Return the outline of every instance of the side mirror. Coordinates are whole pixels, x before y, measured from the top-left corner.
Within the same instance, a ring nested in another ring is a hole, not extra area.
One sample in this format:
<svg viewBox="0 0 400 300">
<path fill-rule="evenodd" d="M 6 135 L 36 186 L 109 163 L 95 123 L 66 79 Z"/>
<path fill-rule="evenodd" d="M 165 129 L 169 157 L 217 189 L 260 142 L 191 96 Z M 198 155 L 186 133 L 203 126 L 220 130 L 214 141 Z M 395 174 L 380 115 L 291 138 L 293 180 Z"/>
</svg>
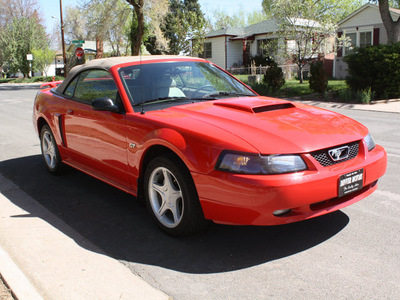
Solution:
<svg viewBox="0 0 400 300">
<path fill-rule="evenodd" d="M 101 98 L 98 98 L 93 100 L 92 103 L 92 109 L 100 111 L 106 111 L 115 112 L 119 112 L 120 110 L 120 109 L 114 102 L 114 101 L 109 98 L 105 97 Z"/>
</svg>

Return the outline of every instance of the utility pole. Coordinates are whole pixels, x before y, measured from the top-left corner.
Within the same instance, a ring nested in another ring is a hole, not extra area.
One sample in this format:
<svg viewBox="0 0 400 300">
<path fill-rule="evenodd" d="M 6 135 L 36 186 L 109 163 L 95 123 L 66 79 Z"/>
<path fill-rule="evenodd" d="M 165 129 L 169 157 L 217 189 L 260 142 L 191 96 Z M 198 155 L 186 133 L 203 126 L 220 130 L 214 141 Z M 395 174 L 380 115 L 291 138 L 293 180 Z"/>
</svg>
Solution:
<svg viewBox="0 0 400 300">
<path fill-rule="evenodd" d="M 66 52 L 65 48 L 64 33 L 63 13 L 62 6 L 62 0 L 60 0 L 60 14 L 61 30 L 62 48 L 63 54 L 64 72 L 64 77 L 68 76 L 67 75 L 67 67 Z"/>
</svg>

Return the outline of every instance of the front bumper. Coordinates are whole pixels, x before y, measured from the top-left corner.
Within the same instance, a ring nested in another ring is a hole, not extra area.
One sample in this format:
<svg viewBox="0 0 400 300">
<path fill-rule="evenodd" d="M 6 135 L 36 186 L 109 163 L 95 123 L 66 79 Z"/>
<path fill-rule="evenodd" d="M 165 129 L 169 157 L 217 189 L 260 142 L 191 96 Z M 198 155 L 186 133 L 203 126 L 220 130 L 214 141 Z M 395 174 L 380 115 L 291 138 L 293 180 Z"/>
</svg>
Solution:
<svg viewBox="0 0 400 300">
<path fill-rule="evenodd" d="M 341 209 L 370 195 L 377 187 L 377 181 L 386 172 L 387 158 L 385 150 L 378 145 L 371 151 L 360 151 L 356 158 L 330 167 L 322 167 L 310 154 L 304 154 L 303 158 L 306 162 L 309 169 L 303 172 L 279 175 L 245 175 L 228 173 L 214 170 L 209 174 L 192 173 L 193 178 L 196 186 L 205 217 L 217 223 L 245 225 L 276 225 L 290 223 L 315 217 Z M 362 189 L 342 197 L 338 197 L 339 176 L 360 169 L 364 169 L 363 187 Z M 280 210 L 290 210 L 289 212 L 280 216 L 274 216 L 274 212 Z"/>
</svg>

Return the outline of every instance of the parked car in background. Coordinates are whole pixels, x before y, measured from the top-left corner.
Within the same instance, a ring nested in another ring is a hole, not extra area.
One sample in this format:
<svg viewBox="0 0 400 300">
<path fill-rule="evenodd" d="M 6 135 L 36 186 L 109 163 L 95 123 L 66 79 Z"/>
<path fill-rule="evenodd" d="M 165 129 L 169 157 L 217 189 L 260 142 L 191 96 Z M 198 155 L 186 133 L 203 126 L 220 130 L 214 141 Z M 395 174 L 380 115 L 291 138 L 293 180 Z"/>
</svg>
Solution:
<svg viewBox="0 0 400 300">
<path fill-rule="evenodd" d="M 186 235 L 200 230 L 210 221 L 223 224 L 259 225 L 276 225 L 300 221 L 335 211 L 361 200 L 376 190 L 378 179 L 385 173 L 387 161 L 385 150 L 375 143 L 367 128 L 354 120 L 337 113 L 306 105 L 257 95 L 253 90 L 217 66 L 203 59 L 177 56 L 144 56 L 140 57 L 120 57 L 94 60 L 72 69 L 67 77 L 57 88 L 39 91 L 34 102 L 33 122 L 40 139 L 44 162 L 50 172 L 57 173 L 67 164 L 112 185 L 145 201 L 150 213 L 160 228 L 171 235 Z"/>
</svg>

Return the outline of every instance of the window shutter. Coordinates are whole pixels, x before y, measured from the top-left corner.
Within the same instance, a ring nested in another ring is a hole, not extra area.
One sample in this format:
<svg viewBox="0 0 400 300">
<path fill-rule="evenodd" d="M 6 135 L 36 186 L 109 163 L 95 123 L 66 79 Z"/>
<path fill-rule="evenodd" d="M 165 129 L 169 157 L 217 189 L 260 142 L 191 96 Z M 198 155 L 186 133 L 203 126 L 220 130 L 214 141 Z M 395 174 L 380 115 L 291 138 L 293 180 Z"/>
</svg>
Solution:
<svg viewBox="0 0 400 300">
<path fill-rule="evenodd" d="M 337 55 L 337 57 L 342 57 L 342 52 L 343 54 L 342 48 L 341 46 L 339 50 L 338 48 Z M 337 35 L 339 39 L 343 34 L 343 32 L 338 32 Z"/>
<path fill-rule="evenodd" d="M 373 45 L 379 45 L 379 39 L 380 29 L 378 28 L 374 28 L 373 37 Z"/>
</svg>

